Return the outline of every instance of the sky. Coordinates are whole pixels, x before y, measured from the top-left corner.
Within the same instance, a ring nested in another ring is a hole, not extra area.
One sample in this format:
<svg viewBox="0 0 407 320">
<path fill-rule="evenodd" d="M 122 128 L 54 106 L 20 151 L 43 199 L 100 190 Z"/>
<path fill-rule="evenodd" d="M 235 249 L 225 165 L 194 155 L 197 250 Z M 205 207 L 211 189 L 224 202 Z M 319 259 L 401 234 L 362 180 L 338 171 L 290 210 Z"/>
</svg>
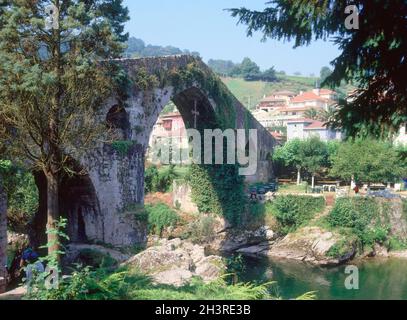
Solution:
<svg viewBox="0 0 407 320">
<path fill-rule="evenodd" d="M 320 41 L 312 43 L 310 46 L 293 49 L 293 44 L 280 42 L 270 39 L 265 42 L 261 42 L 262 35 L 258 33 L 251 37 L 246 37 L 245 26 L 237 24 L 237 19 L 232 17 L 224 9 L 228 8 L 245 7 L 258 10 L 264 9 L 266 0 L 124 0 L 124 4 L 130 9 L 130 20 L 126 26 L 126 31 L 132 36 L 142 39 L 147 44 L 166 46 L 168 45 L 199 52 L 204 61 L 211 59 L 221 59 L 239 62 L 245 57 L 252 58 L 263 70 L 273 66 L 279 71 L 283 70 L 290 75 L 300 71 L 303 75 L 318 74 L 323 66 L 328 66 L 331 61 L 339 55 L 339 51 L 333 43 Z"/>
</svg>

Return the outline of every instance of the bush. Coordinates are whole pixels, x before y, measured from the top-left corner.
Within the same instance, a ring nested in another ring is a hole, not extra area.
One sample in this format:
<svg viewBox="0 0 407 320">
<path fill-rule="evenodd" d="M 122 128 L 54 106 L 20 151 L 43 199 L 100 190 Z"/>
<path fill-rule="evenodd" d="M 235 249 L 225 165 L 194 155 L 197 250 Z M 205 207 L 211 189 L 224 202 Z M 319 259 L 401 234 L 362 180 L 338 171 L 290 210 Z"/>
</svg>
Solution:
<svg viewBox="0 0 407 320">
<path fill-rule="evenodd" d="M 19 233 L 26 233 L 28 225 L 31 221 L 38 208 L 38 190 L 31 172 L 22 169 L 12 164 L 10 161 L 0 160 L 0 174 L 3 178 L 4 188 L 7 194 L 8 202 L 8 226 L 9 230 Z"/>
<path fill-rule="evenodd" d="M 374 199 L 357 197 L 355 198 L 342 198 L 337 200 L 333 209 L 328 216 L 328 221 L 331 227 L 337 227 L 349 229 L 352 234 L 356 235 L 362 244 L 362 246 L 373 246 L 375 243 L 384 244 L 388 237 L 389 233 L 389 228 L 382 225 L 379 218 L 380 210 L 378 203 Z"/>
<path fill-rule="evenodd" d="M 145 205 L 145 209 L 148 214 L 148 221 L 149 231 L 158 235 L 161 235 L 164 228 L 173 227 L 181 220 L 177 213 L 165 204 L 161 203 L 152 205 Z"/>
<path fill-rule="evenodd" d="M 159 168 L 155 166 L 151 166 L 146 169 L 145 176 L 145 189 L 146 193 L 155 192 L 168 192 L 171 190 L 173 181 L 176 177 L 174 166 L 170 166 Z"/>
<path fill-rule="evenodd" d="M 328 250 L 327 255 L 327 256 L 335 259 L 339 259 L 352 252 L 355 241 L 351 240 L 356 240 L 351 237 L 350 238 L 344 239 L 341 240 L 336 243 Z"/>
<path fill-rule="evenodd" d="M 407 248 L 407 241 L 394 236 L 393 237 L 389 237 L 386 243 L 386 246 L 390 252 L 391 251 L 406 250 Z"/>
<path fill-rule="evenodd" d="M 325 201 L 323 197 L 298 196 L 292 195 L 288 195 L 286 196 L 278 196 L 273 202 L 271 208 L 267 207 L 269 211 L 270 209 L 277 220 L 281 232 L 285 234 L 296 231 L 300 226 L 304 225 L 314 217 L 316 213 L 322 211 L 325 205 Z"/>
<path fill-rule="evenodd" d="M 216 236 L 215 231 L 216 219 L 211 215 L 202 215 L 200 214 L 198 218 L 188 226 L 186 234 L 184 234 L 183 238 L 188 239 L 194 243 L 207 243 L 213 240 Z"/>
</svg>

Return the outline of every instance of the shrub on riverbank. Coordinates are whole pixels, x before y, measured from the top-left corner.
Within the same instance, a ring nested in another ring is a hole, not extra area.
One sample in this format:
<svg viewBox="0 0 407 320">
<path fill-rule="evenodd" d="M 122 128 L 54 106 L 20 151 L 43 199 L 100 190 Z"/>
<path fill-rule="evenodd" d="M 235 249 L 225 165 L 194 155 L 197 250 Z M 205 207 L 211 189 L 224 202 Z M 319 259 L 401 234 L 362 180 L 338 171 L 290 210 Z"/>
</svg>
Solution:
<svg viewBox="0 0 407 320">
<path fill-rule="evenodd" d="M 164 229 L 170 227 L 175 227 L 180 220 L 179 215 L 172 209 L 164 203 L 157 203 L 159 204 L 147 205 L 145 206 L 145 210 L 148 215 L 148 223 L 149 231 L 158 235 L 161 235 Z"/>
<path fill-rule="evenodd" d="M 296 231 L 301 226 L 305 225 L 314 217 L 316 213 L 321 212 L 325 206 L 325 201 L 323 197 L 300 196 L 290 195 L 285 196 L 278 196 L 270 205 L 266 205 L 266 210 L 267 214 L 272 214 L 277 220 L 280 231 L 284 234 Z"/>
<path fill-rule="evenodd" d="M 337 200 L 333 209 L 329 214 L 328 219 L 329 225 L 334 228 L 339 228 L 342 233 L 346 232 L 357 237 L 360 243 L 362 250 L 367 247 L 371 247 L 376 243 L 384 245 L 389 238 L 390 226 L 383 223 L 386 217 L 380 218 L 380 212 L 386 212 L 385 206 L 381 207 L 379 203 L 374 198 L 368 198 L 357 197 L 353 198 L 342 198 Z"/>
</svg>

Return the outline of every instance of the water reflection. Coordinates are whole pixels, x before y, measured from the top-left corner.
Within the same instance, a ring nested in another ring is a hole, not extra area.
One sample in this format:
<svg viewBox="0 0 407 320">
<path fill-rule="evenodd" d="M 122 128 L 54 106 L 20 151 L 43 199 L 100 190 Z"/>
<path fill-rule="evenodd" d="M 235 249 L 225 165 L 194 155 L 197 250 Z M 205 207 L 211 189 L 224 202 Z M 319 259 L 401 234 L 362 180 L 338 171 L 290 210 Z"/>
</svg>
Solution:
<svg viewBox="0 0 407 320">
<path fill-rule="evenodd" d="M 282 298 L 287 299 L 294 298 L 310 291 L 317 291 L 318 298 L 324 300 L 340 299 L 375 300 L 407 300 L 407 260 L 395 259 L 373 259 L 355 264 L 359 267 L 360 286 L 359 290 L 347 290 L 345 287 L 345 279 L 349 275 L 345 274 L 345 266 L 326 268 L 312 266 L 304 263 L 286 260 L 277 260 L 261 259 L 245 257 L 244 260 L 245 266 L 245 270 L 241 276 L 241 280 L 246 281 L 250 281 L 261 282 L 273 280 L 278 282 L 278 292 Z"/>
</svg>

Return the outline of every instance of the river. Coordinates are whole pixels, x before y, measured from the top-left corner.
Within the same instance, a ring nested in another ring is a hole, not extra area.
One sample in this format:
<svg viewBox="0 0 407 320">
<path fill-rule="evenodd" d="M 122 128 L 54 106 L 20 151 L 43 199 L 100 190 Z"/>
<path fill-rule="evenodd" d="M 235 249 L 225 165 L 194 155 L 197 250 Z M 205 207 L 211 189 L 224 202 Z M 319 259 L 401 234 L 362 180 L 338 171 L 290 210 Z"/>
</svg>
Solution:
<svg viewBox="0 0 407 320">
<path fill-rule="evenodd" d="M 291 299 L 310 291 L 316 291 L 318 299 L 325 300 L 407 300 L 407 260 L 395 259 L 383 259 L 375 258 L 354 264 L 359 268 L 359 290 L 348 290 L 345 286 L 345 279 L 350 275 L 345 273 L 346 266 L 332 267 L 328 268 L 324 267 L 318 267 L 300 262 L 284 260 L 275 260 L 244 257 L 242 271 L 240 275 L 240 280 L 253 282 L 276 281 L 277 285 L 273 287 L 273 292 L 277 294 L 284 299 Z"/>
</svg>

